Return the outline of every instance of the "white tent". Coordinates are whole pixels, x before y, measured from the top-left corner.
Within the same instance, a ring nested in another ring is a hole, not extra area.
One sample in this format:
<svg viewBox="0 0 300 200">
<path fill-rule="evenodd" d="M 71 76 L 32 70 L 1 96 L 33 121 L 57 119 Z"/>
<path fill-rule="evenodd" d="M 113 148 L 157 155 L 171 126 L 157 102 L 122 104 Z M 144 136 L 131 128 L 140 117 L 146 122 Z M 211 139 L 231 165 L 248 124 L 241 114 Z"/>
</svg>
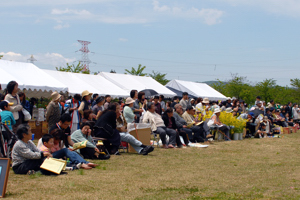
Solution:
<svg viewBox="0 0 300 200">
<path fill-rule="evenodd" d="M 192 96 L 205 98 L 206 97 L 210 99 L 208 100 L 226 100 L 226 97 L 222 94 L 211 87 L 205 83 L 199 83 L 188 81 L 176 80 L 172 80 L 166 84 L 166 86 L 175 90 L 182 92 L 187 92 L 192 95 Z"/>
<path fill-rule="evenodd" d="M 68 85 L 68 89 L 69 93 L 73 95 L 77 93 L 77 94 L 81 94 L 84 90 L 87 90 L 92 93 L 96 93 L 100 95 L 110 95 L 113 97 L 125 97 L 130 95 L 125 91 L 119 87 L 105 79 L 105 78 L 95 75 L 66 72 L 57 71 L 49 70 L 42 70 L 53 77 L 57 79 L 66 85 Z"/>
<path fill-rule="evenodd" d="M 68 87 L 56 79 L 46 73 L 31 63 L 26 63 L 3 60 L 0 60 L 0 82 L 4 89 L 9 81 L 13 80 L 17 82 L 21 90 L 27 90 L 26 93 L 27 96 L 40 96 L 49 97 L 53 91 L 63 92 L 67 92 Z"/>
<path fill-rule="evenodd" d="M 164 95 L 166 97 L 171 97 L 176 96 L 176 94 L 152 78 L 151 77 L 139 76 L 124 74 L 110 73 L 102 72 L 98 74 L 98 75 L 105 78 L 123 89 L 127 91 L 128 97 L 130 92 L 133 88 L 139 91 L 147 89 L 151 89 L 155 90 L 158 94 Z"/>
</svg>

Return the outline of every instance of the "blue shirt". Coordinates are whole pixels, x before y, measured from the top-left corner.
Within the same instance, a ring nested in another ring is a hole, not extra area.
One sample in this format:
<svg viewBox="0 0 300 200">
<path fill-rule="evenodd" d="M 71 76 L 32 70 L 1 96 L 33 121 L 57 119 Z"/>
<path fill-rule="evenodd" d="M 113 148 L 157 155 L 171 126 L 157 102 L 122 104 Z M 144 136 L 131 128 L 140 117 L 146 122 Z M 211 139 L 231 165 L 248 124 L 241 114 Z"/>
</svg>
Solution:
<svg viewBox="0 0 300 200">
<path fill-rule="evenodd" d="M 10 130 L 12 131 L 12 125 L 15 125 L 16 123 L 16 122 L 13 116 L 12 112 L 4 110 L 5 111 L 0 112 L 1 122 L 6 125 L 7 125 Z"/>
</svg>

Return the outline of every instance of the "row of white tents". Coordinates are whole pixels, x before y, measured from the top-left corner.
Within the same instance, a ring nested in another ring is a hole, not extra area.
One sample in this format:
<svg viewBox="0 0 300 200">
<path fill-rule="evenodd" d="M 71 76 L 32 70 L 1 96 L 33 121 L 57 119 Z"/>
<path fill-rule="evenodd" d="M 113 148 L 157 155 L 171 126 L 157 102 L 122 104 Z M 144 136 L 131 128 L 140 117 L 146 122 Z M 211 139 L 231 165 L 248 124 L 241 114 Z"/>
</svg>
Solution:
<svg viewBox="0 0 300 200">
<path fill-rule="evenodd" d="M 166 97 L 171 97 L 182 94 L 182 92 L 187 92 L 194 97 L 207 97 L 211 100 L 226 100 L 225 96 L 215 90 L 211 87 L 204 83 L 197 83 L 188 81 L 174 80 L 170 81 L 166 86 L 166 87 L 156 81 L 150 77 L 122 74 L 101 72 L 97 75 L 83 74 L 57 71 L 41 69 L 31 63 L 14 62 L 12 61 L 0 60 L 0 83 L 4 89 L 9 81 L 13 80 L 19 83 L 19 89 L 26 91 L 26 95 L 29 97 L 49 97 L 53 91 L 56 91 L 73 95 L 77 93 L 81 94 L 82 91 L 87 90 L 92 93 L 97 93 L 100 95 L 110 95 L 114 97 L 128 97 L 131 90 L 135 89 L 139 91 L 147 89 L 155 90 L 158 94 L 162 94 Z"/>
</svg>

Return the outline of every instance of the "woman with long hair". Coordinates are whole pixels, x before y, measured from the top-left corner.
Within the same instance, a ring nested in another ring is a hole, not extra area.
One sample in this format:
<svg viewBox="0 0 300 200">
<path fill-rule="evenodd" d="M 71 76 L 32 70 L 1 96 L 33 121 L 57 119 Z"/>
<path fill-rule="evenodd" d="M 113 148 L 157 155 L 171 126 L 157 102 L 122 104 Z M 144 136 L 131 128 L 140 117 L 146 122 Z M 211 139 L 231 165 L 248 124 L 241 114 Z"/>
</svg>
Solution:
<svg viewBox="0 0 300 200">
<path fill-rule="evenodd" d="M 16 133 L 17 129 L 18 126 L 23 123 L 24 116 L 22 112 L 23 107 L 21 104 L 21 102 L 18 94 L 17 94 L 19 89 L 18 87 L 18 83 L 15 81 L 10 81 L 7 85 L 6 91 L 7 93 L 4 99 L 11 103 L 13 103 L 13 105 L 10 110 L 13 114 L 16 123 L 17 124 L 13 125 L 13 132 Z"/>
</svg>

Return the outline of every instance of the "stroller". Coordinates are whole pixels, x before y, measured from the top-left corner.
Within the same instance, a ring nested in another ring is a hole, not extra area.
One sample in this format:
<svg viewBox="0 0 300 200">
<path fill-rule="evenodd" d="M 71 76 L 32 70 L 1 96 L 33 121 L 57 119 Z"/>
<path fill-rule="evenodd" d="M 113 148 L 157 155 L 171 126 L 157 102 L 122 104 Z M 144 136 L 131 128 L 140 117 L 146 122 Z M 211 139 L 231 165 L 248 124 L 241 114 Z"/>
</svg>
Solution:
<svg viewBox="0 0 300 200">
<path fill-rule="evenodd" d="M 11 160 L 11 155 L 13 147 L 17 140 L 18 140 L 16 136 L 8 127 L 8 126 L 2 123 L 0 119 L 0 157 L 4 158 L 10 158 Z"/>
</svg>

